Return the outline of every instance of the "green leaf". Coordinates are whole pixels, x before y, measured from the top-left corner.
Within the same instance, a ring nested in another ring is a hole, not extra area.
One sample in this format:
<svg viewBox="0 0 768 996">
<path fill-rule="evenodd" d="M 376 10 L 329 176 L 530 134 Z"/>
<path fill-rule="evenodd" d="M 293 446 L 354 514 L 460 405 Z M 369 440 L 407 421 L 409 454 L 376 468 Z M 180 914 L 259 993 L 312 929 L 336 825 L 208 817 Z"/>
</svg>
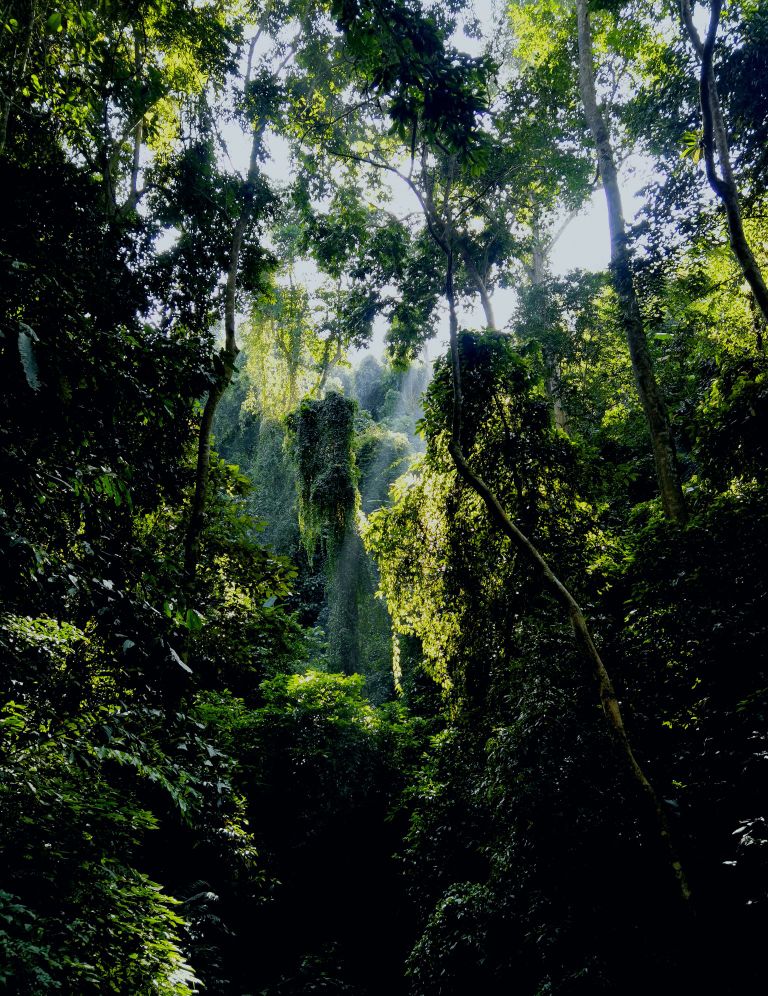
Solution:
<svg viewBox="0 0 768 996">
<path fill-rule="evenodd" d="M 33 344 L 38 338 L 34 330 L 24 323 L 20 323 L 21 327 L 18 338 L 18 349 L 21 362 L 28 385 L 34 391 L 38 391 L 41 386 L 36 358 L 34 353 Z"/>
<path fill-rule="evenodd" d="M 696 131 L 688 131 L 683 134 L 683 145 L 682 158 L 691 158 L 695 165 L 701 160 L 702 153 L 703 131 L 698 130 Z"/>
<path fill-rule="evenodd" d="M 194 608 L 188 609 L 183 623 L 190 632 L 195 632 L 200 630 L 204 623 L 203 617 Z"/>
</svg>

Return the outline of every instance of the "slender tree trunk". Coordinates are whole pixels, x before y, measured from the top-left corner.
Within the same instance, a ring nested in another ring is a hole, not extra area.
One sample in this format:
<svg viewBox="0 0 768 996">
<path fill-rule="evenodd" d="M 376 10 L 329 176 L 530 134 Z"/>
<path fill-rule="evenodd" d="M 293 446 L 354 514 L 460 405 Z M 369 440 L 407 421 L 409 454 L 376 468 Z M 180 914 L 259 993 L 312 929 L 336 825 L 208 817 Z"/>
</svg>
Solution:
<svg viewBox="0 0 768 996">
<path fill-rule="evenodd" d="M 133 132 L 133 144 L 129 194 L 127 207 L 135 212 L 139 199 L 138 183 L 140 170 L 141 149 L 143 140 L 144 121 L 143 116 L 138 119 Z M 137 32 L 134 39 L 134 51 L 136 79 L 140 81 L 143 73 L 143 58 L 140 39 Z"/>
<path fill-rule="evenodd" d="M 225 342 L 219 354 L 221 366 L 215 383 L 211 388 L 205 403 L 199 430 L 194 494 L 192 500 L 185 545 L 184 565 L 186 585 L 190 590 L 194 585 L 200 551 L 200 545 L 205 519 L 205 506 L 207 502 L 211 444 L 211 432 L 216 409 L 232 378 L 239 349 L 237 345 L 236 300 L 237 283 L 242 245 L 249 222 L 254 196 L 254 187 L 258 172 L 258 157 L 263 127 L 254 128 L 248 172 L 244 186 L 242 208 L 233 230 L 225 292 L 224 313 Z"/>
<path fill-rule="evenodd" d="M 242 245 L 249 224 L 259 166 L 259 154 L 265 122 L 254 122 L 248 170 L 243 189 L 243 204 L 233 232 L 225 291 L 224 314 L 225 343 L 219 354 L 221 368 L 215 384 L 210 389 L 204 408 L 199 431 L 194 492 L 190 510 L 190 517 L 185 541 L 184 562 L 185 585 L 188 591 L 193 590 L 199 557 L 201 539 L 205 520 L 205 506 L 207 501 L 211 444 L 211 432 L 216 409 L 233 376 L 238 350 L 236 338 L 236 295 Z M 243 92 L 247 99 L 252 73 L 254 54 L 262 29 L 258 29 L 249 46 Z M 295 49 L 292 44 L 283 62 L 277 70 L 278 75 Z"/>
<path fill-rule="evenodd" d="M 765 322 L 768 323 L 768 287 L 744 231 L 739 195 L 731 162 L 727 134 L 714 72 L 713 57 L 723 0 L 711 0 L 709 29 L 703 43 L 694 24 L 690 0 L 681 0 L 681 14 L 684 26 L 701 65 L 699 89 L 703 128 L 703 150 L 707 179 L 712 189 L 724 205 L 728 225 L 730 245 L 753 294 Z M 717 159 L 720 166 L 720 175 L 717 170 Z"/>
<path fill-rule="evenodd" d="M 423 194 L 410 178 L 398 173 L 415 193 L 423 209 L 427 223 L 435 240 L 446 251 L 447 242 L 437 234 L 436 225 L 446 226 L 440 222 L 442 213 L 435 203 L 433 193 L 433 183 L 429 176 L 426 163 L 426 145 L 422 149 L 422 170 Z M 475 286 L 481 301 L 487 329 L 491 331 L 499 331 L 490 295 L 484 280 L 463 239 L 457 241 L 457 247 L 468 275 Z M 451 176 L 455 165 L 454 158 L 449 158 Z M 446 189 L 444 208 L 447 206 L 449 183 Z"/>
<path fill-rule="evenodd" d="M 461 244 L 460 249 L 463 262 L 467 272 L 470 278 L 475 285 L 479 295 L 485 318 L 487 328 L 491 331 L 498 331 L 498 327 L 495 316 L 492 302 L 485 283 L 477 267 L 465 247 Z"/>
<path fill-rule="evenodd" d="M 595 146 L 608 209 L 611 244 L 611 268 L 638 393 L 649 429 L 655 465 L 663 507 L 668 518 L 679 523 L 685 523 L 687 512 L 681 485 L 676 453 L 666 407 L 657 383 L 634 283 L 618 178 L 607 125 L 597 102 L 594 73 L 594 62 L 587 0 L 576 0 L 578 30 L 580 91 L 586 118 Z"/>
<path fill-rule="evenodd" d="M 341 339 L 336 340 L 336 350 L 333 358 L 331 358 L 330 353 L 332 339 L 327 339 L 324 347 L 323 356 L 321 363 L 320 376 L 312 392 L 318 399 L 322 393 L 330 371 L 341 360 L 343 349 Z"/>
<path fill-rule="evenodd" d="M 140 196 L 139 192 L 138 183 L 140 172 L 140 167 L 141 149 L 143 141 L 143 119 L 140 119 L 135 127 L 133 139 L 133 148 L 128 206 L 131 210 L 135 210 L 138 204 Z"/>
<path fill-rule="evenodd" d="M 540 552 L 510 518 L 492 490 L 470 466 L 461 448 L 462 409 L 463 403 L 457 320 L 453 284 L 453 250 L 450 244 L 446 246 L 448 259 L 446 294 L 449 305 L 450 347 L 453 389 L 453 402 L 449 450 L 459 475 L 483 501 L 491 520 L 510 541 L 539 579 L 543 587 L 565 611 L 571 623 L 578 647 L 593 676 L 606 722 L 623 757 L 651 812 L 659 843 L 666 856 L 677 891 L 686 906 L 690 898 L 690 891 L 685 873 L 675 849 L 665 811 L 655 790 L 636 759 L 627 733 L 612 681 L 596 647 L 582 610 L 570 592 L 554 573 Z"/>
</svg>

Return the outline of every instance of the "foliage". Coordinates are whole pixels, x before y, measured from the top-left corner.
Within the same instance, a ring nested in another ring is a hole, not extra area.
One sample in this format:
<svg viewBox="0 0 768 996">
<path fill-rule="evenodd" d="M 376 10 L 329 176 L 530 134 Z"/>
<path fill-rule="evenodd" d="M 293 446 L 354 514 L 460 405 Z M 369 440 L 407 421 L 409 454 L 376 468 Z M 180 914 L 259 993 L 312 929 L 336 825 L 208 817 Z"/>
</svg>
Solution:
<svg viewBox="0 0 768 996">
<path fill-rule="evenodd" d="M 398 830 L 385 818 L 422 743 L 419 731 L 397 707 L 373 708 L 364 694 L 363 678 L 308 670 L 300 674 L 280 674 L 261 685 L 262 705 L 254 710 L 226 695 L 201 696 L 196 712 L 216 733 L 221 751 L 240 757 L 240 777 L 249 794 L 250 818 L 257 831 L 260 854 L 274 883 L 266 907 L 252 909 L 248 929 L 259 936 L 261 956 L 259 979 L 270 994 L 302 991 L 383 992 L 397 983 L 400 967 L 396 956 L 383 962 L 378 979 L 370 980 L 370 960 L 379 948 L 381 931 L 387 929 L 393 951 L 405 957 L 402 927 L 389 921 L 389 902 L 401 902 L 401 888 L 391 856 Z"/>
<path fill-rule="evenodd" d="M 444 361 L 438 365 L 426 397 L 424 422 L 429 440 L 421 477 L 409 485 L 407 478 L 392 510 L 385 509 L 371 516 L 365 538 L 380 564 L 382 585 L 397 632 L 419 637 L 432 676 L 455 694 L 478 705 L 494 674 L 503 670 L 520 634 L 520 607 L 538 599 L 534 582 L 517 564 L 516 557 L 488 523 L 476 495 L 457 485 L 455 472 L 448 462 L 446 443 L 452 402 L 449 365 Z M 531 366 L 513 351 L 508 339 L 493 333 L 482 336 L 465 333 L 461 341 L 464 390 L 469 403 L 464 408 L 463 443 L 478 469 L 501 495 L 511 512 L 535 534 L 542 545 L 555 548 L 566 576 L 585 566 L 579 544 L 590 525 L 590 507 L 575 494 L 576 469 L 572 444 L 553 430 L 549 409 Z"/>
<path fill-rule="evenodd" d="M 265 4 L 45 4 L 11 1 L 0 14 L 0 176 L 5 206 L 0 241 L 0 750 L 0 987 L 16 993 L 349 993 L 357 996 L 618 993 L 759 990 L 768 863 L 764 783 L 766 707 L 766 332 L 703 176 L 697 58 L 679 30 L 678 6 L 631 0 L 590 3 L 599 103 L 622 173 L 641 168 L 653 177 L 628 235 L 632 281 L 677 446 L 690 518 L 684 527 L 664 520 L 611 273 L 550 272 L 561 225 L 587 205 L 597 184 L 594 143 L 581 108 L 575 10 L 559 2 L 502 4 L 491 31 L 462 0 L 289 0 Z M 457 335 L 463 405 L 458 441 L 470 465 L 580 603 L 616 687 L 633 752 L 654 786 L 693 889 L 694 918 L 680 910 L 636 787 L 609 736 L 567 619 L 493 523 L 452 456 L 456 386 L 449 356 L 430 364 L 422 347 L 441 332 L 448 249 L 460 317 L 481 302 L 485 331 Z M 738 195 L 757 265 L 765 269 L 765 5 L 739 0 L 722 12 L 714 63 Z M 215 414 L 210 455 L 203 406 L 230 378 L 217 341 L 223 313 L 243 349 Z M 196 477 L 208 473 L 194 585 L 184 564 Z M 501 291 L 515 291 L 514 313 L 504 329 L 492 311 Z M 357 352 L 383 340 L 386 358 Z"/>
<path fill-rule="evenodd" d="M 147 711 L 104 707 L 71 719 L 51 719 L 41 725 L 31 709 L 13 701 L 6 706 L 3 721 L 3 847 L 11 871 L 6 879 L 7 929 L 3 939 L 8 977 L 15 979 L 20 992 L 39 992 L 42 982 L 56 992 L 121 992 L 156 987 L 161 993 L 185 993 L 195 990 L 196 980 L 183 955 L 183 920 L 174 909 L 179 904 L 162 893 L 161 887 L 133 865 L 144 834 L 157 828 L 157 818 L 146 806 L 147 793 L 161 792 L 184 820 L 203 808 L 205 793 L 219 792 L 205 775 L 198 750 L 207 756 L 204 742 L 193 739 L 180 745 L 190 756 L 181 764 L 150 739 L 160 717 Z M 34 621 L 12 621 L 12 633 L 40 632 Z"/>
</svg>

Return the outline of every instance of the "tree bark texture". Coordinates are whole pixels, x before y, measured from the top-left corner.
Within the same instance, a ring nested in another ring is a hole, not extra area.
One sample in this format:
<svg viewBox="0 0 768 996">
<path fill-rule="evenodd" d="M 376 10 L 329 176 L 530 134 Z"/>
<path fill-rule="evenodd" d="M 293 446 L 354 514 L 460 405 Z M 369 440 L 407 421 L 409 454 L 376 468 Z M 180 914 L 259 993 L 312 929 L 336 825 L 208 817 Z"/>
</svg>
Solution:
<svg viewBox="0 0 768 996">
<path fill-rule="evenodd" d="M 694 23 L 690 0 L 681 0 L 681 14 L 684 27 L 700 62 L 701 67 L 699 89 L 703 129 L 702 145 L 707 179 L 712 189 L 725 208 L 731 247 L 765 321 L 768 325 L 768 287 L 744 231 L 740 200 L 731 161 L 728 140 L 714 70 L 714 51 L 723 0 L 712 0 L 709 25 L 705 39 L 701 40 Z M 719 160 L 720 174 L 716 167 Z"/>
<path fill-rule="evenodd" d="M 611 269 L 638 393 L 649 430 L 662 503 L 666 516 L 675 522 L 684 523 L 688 515 L 681 484 L 676 452 L 666 407 L 656 379 L 633 278 L 629 248 L 616 167 L 607 124 L 597 103 L 592 42 L 587 0 L 576 0 L 578 31 L 580 91 L 586 118 L 595 146 L 608 209 L 611 246 Z"/>
</svg>

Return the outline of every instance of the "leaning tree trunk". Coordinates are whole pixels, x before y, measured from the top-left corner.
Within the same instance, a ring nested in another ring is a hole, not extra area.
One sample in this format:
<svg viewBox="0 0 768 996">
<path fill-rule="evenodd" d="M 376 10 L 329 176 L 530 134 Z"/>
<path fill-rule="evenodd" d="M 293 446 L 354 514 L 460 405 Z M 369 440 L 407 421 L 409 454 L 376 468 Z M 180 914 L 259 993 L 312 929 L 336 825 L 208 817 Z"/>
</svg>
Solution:
<svg viewBox="0 0 768 996">
<path fill-rule="evenodd" d="M 199 429 L 194 493 L 192 500 L 184 554 L 184 571 L 187 588 L 193 588 L 199 559 L 201 538 L 205 520 L 205 508 L 208 492 L 212 426 L 217 407 L 233 376 L 238 349 L 236 338 L 236 292 L 242 246 L 250 218 L 253 203 L 255 184 L 258 172 L 259 155 L 262 127 L 255 127 L 253 135 L 248 172 L 244 185 L 241 212 L 235 223 L 232 238 L 225 291 L 224 314 L 225 342 L 219 354 L 220 366 L 216 379 L 208 394 L 204 407 Z"/>
<path fill-rule="evenodd" d="M 611 244 L 611 268 L 638 393 L 650 434 L 656 472 L 664 511 L 671 520 L 681 523 L 686 521 L 687 511 L 681 485 L 676 453 L 666 407 L 656 379 L 634 283 L 618 178 L 607 124 L 597 102 L 595 83 L 593 50 L 587 0 L 576 0 L 578 31 L 580 91 L 586 118 L 595 146 L 608 209 Z"/>
<path fill-rule="evenodd" d="M 403 177 L 414 192 L 421 205 L 429 233 L 447 258 L 446 295 L 449 307 L 449 324 L 453 395 L 449 444 L 448 448 L 458 474 L 482 500 L 492 521 L 509 540 L 540 581 L 543 587 L 565 611 L 573 629 L 577 645 L 586 664 L 591 671 L 606 722 L 629 771 L 647 803 L 655 830 L 655 836 L 666 857 L 670 874 L 684 906 L 688 907 L 691 894 L 685 873 L 676 851 L 662 802 L 634 755 L 611 678 L 598 652 L 583 612 L 567 587 L 559 580 L 537 548 L 510 518 L 496 495 L 483 479 L 472 469 L 461 447 L 463 396 L 453 275 L 455 234 L 451 218 L 439 215 L 428 186 L 424 194 L 409 178 Z"/>
<path fill-rule="evenodd" d="M 449 306 L 450 349 L 452 369 L 453 399 L 449 450 L 459 475 L 482 500 L 492 521 L 510 541 L 539 579 L 543 587 L 564 610 L 570 620 L 578 647 L 585 662 L 591 671 L 606 722 L 630 772 L 648 805 L 656 830 L 658 841 L 667 857 L 670 871 L 678 893 L 686 906 L 690 898 L 690 891 L 685 873 L 675 849 L 663 804 L 636 758 L 629 739 L 611 678 L 598 652 L 583 612 L 567 587 L 559 580 L 537 548 L 510 518 L 495 493 L 468 463 L 461 446 L 462 414 L 463 402 L 458 331 L 453 282 L 453 244 L 443 242 L 448 259 L 446 293 Z"/>
<path fill-rule="evenodd" d="M 684 26 L 701 65 L 699 89 L 703 129 L 702 144 L 707 178 L 711 188 L 724 205 L 728 225 L 730 245 L 764 319 L 768 324 L 768 290 L 762 272 L 749 244 L 744 229 L 738 190 L 730 158 L 730 153 L 720 100 L 714 73 L 713 56 L 723 0 L 712 0 L 708 30 L 703 43 L 696 29 L 689 0 L 681 0 L 681 13 Z M 719 159 L 720 175 L 715 161 Z"/>
</svg>

